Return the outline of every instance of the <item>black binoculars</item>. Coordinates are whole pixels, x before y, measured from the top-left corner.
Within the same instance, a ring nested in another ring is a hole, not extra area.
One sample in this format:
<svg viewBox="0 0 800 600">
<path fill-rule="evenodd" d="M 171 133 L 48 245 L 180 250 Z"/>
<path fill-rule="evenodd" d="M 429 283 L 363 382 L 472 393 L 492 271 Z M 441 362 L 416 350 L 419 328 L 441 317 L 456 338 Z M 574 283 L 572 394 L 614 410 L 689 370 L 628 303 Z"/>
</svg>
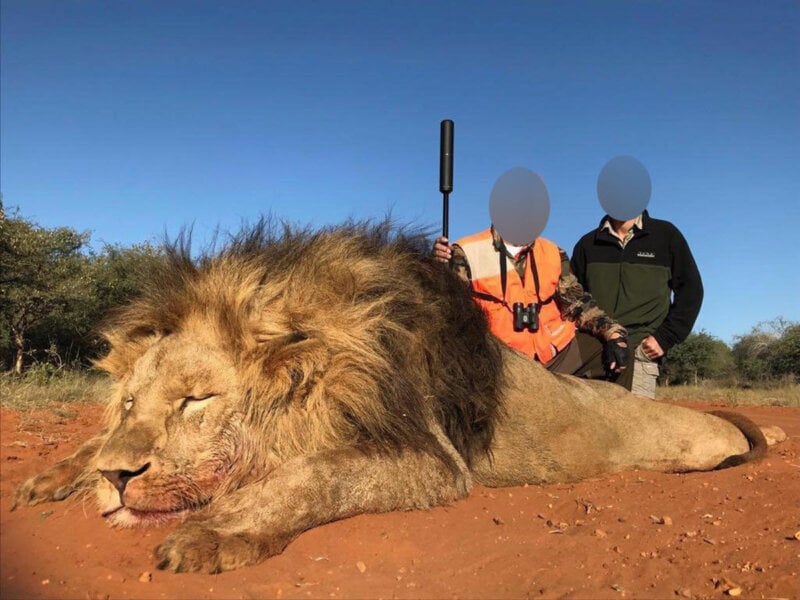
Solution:
<svg viewBox="0 0 800 600">
<path fill-rule="evenodd" d="M 536 332 L 538 329 L 538 308 L 536 304 L 530 303 L 525 307 L 521 301 L 513 304 L 514 331 L 519 332 L 526 329 L 531 332 Z"/>
</svg>

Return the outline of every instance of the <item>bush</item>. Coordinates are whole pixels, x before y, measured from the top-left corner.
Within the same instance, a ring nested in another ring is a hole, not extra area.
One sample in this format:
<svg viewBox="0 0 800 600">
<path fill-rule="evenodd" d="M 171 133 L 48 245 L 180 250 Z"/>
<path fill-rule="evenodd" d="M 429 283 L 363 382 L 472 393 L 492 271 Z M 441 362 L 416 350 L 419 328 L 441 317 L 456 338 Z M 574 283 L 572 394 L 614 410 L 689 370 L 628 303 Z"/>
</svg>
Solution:
<svg viewBox="0 0 800 600">
<path fill-rule="evenodd" d="M 732 352 L 740 378 L 746 383 L 764 385 L 774 380 L 793 381 L 800 381 L 800 324 L 790 322 L 779 318 L 772 321 L 756 325 L 749 334 L 737 336 Z"/>
<path fill-rule="evenodd" d="M 670 349 L 665 360 L 662 378 L 666 384 L 690 384 L 697 385 L 702 381 L 708 380 L 721 381 L 730 379 L 734 371 L 734 362 L 731 351 L 725 343 L 704 331 L 690 334 L 684 342 Z"/>
</svg>

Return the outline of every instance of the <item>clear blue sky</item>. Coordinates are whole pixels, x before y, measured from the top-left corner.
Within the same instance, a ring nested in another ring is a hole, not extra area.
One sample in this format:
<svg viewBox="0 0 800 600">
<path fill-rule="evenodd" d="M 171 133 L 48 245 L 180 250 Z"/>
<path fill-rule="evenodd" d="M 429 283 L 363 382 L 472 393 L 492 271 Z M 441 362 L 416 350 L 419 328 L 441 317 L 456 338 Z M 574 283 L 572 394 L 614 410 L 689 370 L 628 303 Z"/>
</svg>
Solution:
<svg viewBox="0 0 800 600">
<path fill-rule="evenodd" d="M 544 235 L 567 250 L 603 216 L 596 195 L 596 177 L 607 160 L 622 153 L 634 156 L 648 168 L 653 186 L 650 214 L 673 221 L 689 240 L 704 279 L 707 296 L 697 326 L 728 342 L 758 322 L 780 316 L 800 321 L 800 235 L 800 5 L 796 0 L 740 1 L 545 2 L 393 1 L 2 0 L 1 143 L 2 192 L 6 203 L 44 226 L 64 225 L 93 232 L 93 241 L 127 244 L 156 239 L 194 222 L 196 237 L 203 241 L 217 225 L 231 230 L 265 212 L 296 223 L 329 224 L 348 218 L 380 218 L 391 212 L 398 221 L 440 228 L 441 196 L 438 191 L 439 121 L 455 120 L 455 171 L 450 230 L 453 239 L 487 226 L 489 194 L 496 177 L 511 167 L 524 166 L 543 176 L 553 206 Z"/>
</svg>

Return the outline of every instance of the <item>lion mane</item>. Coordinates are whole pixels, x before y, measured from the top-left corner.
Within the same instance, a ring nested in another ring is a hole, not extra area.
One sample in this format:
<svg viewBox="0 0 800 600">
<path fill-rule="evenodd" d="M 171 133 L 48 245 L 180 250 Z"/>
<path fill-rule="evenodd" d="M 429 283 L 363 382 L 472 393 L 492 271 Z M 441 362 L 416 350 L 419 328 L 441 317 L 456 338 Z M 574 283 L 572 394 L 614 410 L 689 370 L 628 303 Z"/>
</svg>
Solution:
<svg viewBox="0 0 800 600">
<path fill-rule="evenodd" d="M 95 364 L 118 378 L 124 377 L 152 342 L 200 320 L 218 334 L 235 361 L 245 389 L 246 429 L 252 436 L 237 440 L 238 452 L 253 461 L 264 448 L 283 459 L 309 452 L 364 443 L 388 453 L 410 446 L 440 452 L 442 447 L 432 440 L 428 420 L 432 414 L 467 464 L 488 451 L 500 402 L 502 364 L 498 343 L 487 343 L 488 323 L 460 279 L 430 257 L 430 242 L 423 232 L 398 230 L 389 223 L 350 223 L 316 231 L 280 226 L 263 219 L 231 239 L 223 249 L 192 258 L 190 236 L 184 235 L 167 247 L 165 259 L 147 277 L 143 295 L 110 316 L 101 332 L 110 345 L 110 354 Z"/>
</svg>

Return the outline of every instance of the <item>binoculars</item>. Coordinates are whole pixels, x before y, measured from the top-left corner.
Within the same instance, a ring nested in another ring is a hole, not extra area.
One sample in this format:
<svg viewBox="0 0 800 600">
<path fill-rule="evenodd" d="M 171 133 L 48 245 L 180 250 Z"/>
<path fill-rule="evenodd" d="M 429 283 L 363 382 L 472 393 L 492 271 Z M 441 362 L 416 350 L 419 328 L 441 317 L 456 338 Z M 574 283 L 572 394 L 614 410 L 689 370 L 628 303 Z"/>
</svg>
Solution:
<svg viewBox="0 0 800 600">
<path fill-rule="evenodd" d="M 513 303 L 513 323 L 514 331 L 519 332 L 526 329 L 531 332 L 536 332 L 538 329 L 538 308 L 536 304 L 530 303 L 525 307 L 521 302 Z"/>
</svg>

